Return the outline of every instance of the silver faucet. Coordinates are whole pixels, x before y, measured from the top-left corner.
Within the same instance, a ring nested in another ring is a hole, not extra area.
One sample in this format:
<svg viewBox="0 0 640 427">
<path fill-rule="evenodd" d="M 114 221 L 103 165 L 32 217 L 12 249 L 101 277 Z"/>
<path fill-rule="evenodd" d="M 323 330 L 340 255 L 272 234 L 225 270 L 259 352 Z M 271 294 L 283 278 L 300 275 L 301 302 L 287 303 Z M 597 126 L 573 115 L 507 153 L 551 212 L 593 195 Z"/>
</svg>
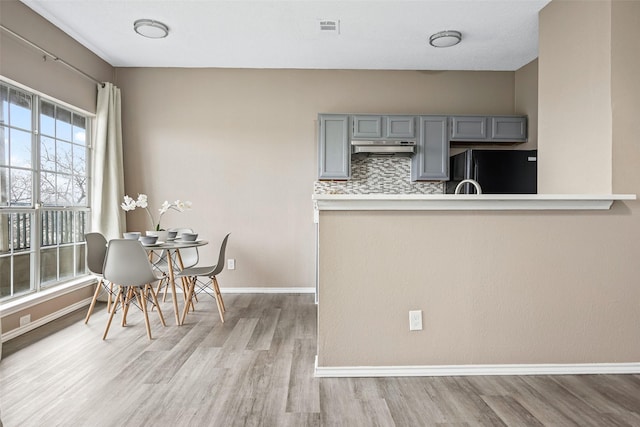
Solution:
<svg viewBox="0 0 640 427">
<path fill-rule="evenodd" d="M 457 185 L 454 192 L 455 194 L 459 194 L 462 189 L 463 185 L 467 183 L 471 184 L 475 187 L 477 195 L 478 194 L 482 194 L 482 191 L 479 183 L 476 181 L 472 179 L 464 179 Z"/>
</svg>

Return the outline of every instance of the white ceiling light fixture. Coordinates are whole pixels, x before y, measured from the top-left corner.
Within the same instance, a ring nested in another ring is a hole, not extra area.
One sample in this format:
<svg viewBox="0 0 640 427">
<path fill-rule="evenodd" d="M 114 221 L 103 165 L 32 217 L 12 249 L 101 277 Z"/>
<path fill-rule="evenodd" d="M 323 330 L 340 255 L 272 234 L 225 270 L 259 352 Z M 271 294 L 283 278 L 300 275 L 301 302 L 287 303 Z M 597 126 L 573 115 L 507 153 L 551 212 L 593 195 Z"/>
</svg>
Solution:
<svg viewBox="0 0 640 427">
<path fill-rule="evenodd" d="M 139 19 L 134 22 L 134 31 L 140 35 L 148 38 L 157 39 L 164 38 L 168 36 L 169 30 L 168 26 L 161 22 L 149 19 Z"/>
<path fill-rule="evenodd" d="M 451 47 L 461 42 L 462 36 L 461 32 L 453 30 L 447 30 L 438 32 L 430 36 L 429 40 L 429 44 L 434 47 L 439 48 Z"/>
</svg>

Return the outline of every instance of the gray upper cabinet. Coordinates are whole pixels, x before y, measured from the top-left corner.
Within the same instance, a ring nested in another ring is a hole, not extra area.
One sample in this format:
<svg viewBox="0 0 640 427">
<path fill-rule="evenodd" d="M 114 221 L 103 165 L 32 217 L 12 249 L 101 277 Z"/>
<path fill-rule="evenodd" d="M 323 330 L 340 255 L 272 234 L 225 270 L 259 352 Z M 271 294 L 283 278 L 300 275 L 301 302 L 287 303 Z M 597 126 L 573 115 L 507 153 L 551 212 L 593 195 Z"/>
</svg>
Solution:
<svg viewBox="0 0 640 427">
<path fill-rule="evenodd" d="M 386 136 L 392 138 L 415 138 L 415 116 L 385 116 L 386 120 Z"/>
<path fill-rule="evenodd" d="M 450 141 L 482 141 L 487 139 L 487 117 L 475 116 L 455 116 L 451 118 L 451 132 Z"/>
<path fill-rule="evenodd" d="M 527 116 L 454 116 L 450 118 L 450 141 L 455 142 L 459 141 L 468 142 L 526 142 L 527 138 Z"/>
<path fill-rule="evenodd" d="M 440 181 L 449 179 L 448 167 L 449 161 L 449 140 L 447 130 L 447 116 L 419 116 L 418 137 L 416 153 L 412 158 L 411 173 L 411 178 L 413 181 L 420 180 L 429 180 Z"/>
<path fill-rule="evenodd" d="M 352 118 L 352 132 L 351 136 L 356 139 L 402 138 L 415 139 L 415 124 L 416 120 L 415 116 L 373 115 L 354 115 Z"/>
<path fill-rule="evenodd" d="M 449 142 L 484 143 L 508 143 L 527 142 L 527 116 L 476 116 L 472 115 L 456 116 L 424 115 L 420 116 L 402 115 L 336 114 L 319 114 L 319 133 L 318 180 L 349 180 L 351 173 L 351 139 L 361 140 L 374 139 L 380 140 L 388 138 L 416 141 L 416 152 L 411 158 L 411 180 L 416 181 L 444 181 L 449 179 Z"/>
<path fill-rule="evenodd" d="M 527 117 L 519 117 L 507 116 L 503 117 L 495 116 L 490 118 L 491 122 L 491 131 L 490 138 L 495 141 L 522 142 L 527 142 Z"/>
<path fill-rule="evenodd" d="M 348 137 L 348 131 L 349 115 L 341 115 L 321 114 L 319 117 L 319 167 L 318 179 L 349 179 L 350 175 L 350 165 L 351 155 Z"/>
<path fill-rule="evenodd" d="M 355 138 L 381 138 L 383 135 L 383 116 L 371 115 L 360 115 L 358 116 L 353 116 L 353 123 L 352 136 Z"/>
</svg>

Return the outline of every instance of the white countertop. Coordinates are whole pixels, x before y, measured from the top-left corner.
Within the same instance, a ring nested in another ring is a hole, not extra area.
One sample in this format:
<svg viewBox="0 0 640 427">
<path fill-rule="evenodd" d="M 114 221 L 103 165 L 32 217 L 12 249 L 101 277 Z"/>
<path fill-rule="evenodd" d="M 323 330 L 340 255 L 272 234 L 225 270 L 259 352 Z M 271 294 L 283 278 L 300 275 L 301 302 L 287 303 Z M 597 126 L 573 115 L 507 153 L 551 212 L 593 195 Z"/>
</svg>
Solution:
<svg viewBox="0 0 640 427">
<path fill-rule="evenodd" d="M 608 210 L 615 200 L 636 200 L 636 194 L 511 194 L 507 195 L 485 194 L 478 195 L 428 194 L 313 194 L 314 210 L 485 210 Z"/>
</svg>

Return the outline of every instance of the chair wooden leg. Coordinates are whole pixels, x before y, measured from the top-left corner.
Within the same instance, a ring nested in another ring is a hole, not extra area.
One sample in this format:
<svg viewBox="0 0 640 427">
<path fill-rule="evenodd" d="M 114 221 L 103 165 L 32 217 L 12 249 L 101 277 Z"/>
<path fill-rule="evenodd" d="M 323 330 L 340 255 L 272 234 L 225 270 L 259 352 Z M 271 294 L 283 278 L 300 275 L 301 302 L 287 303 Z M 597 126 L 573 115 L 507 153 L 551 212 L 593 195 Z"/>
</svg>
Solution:
<svg viewBox="0 0 640 427">
<path fill-rule="evenodd" d="M 194 291 L 192 297 L 192 298 L 195 302 L 199 302 L 197 294 L 198 293 Z M 192 301 L 192 308 L 194 312 L 195 310 L 195 306 Z M 195 276 L 193 277 L 194 281 L 197 281 L 197 276 Z M 195 291 L 195 286 L 194 289 Z M 195 285 L 195 282 L 194 283 Z"/>
<path fill-rule="evenodd" d="M 163 293 L 162 300 L 164 302 L 166 302 L 166 297 L 168 289 L 168 276 L 164 273 L 162 278 L 159 282 L 156 288 L 156 296 L 161 292 Z"/>
<path fill-rule="evenodd" d="M 151 285 L 147 285 L 148 289 L 147 293 L 150 293 L 154 304 L 157 309 L 158 314 L 162 325 L 166 327 L 166 324 L 160 307 L 157 298 L 156 294 L 153 292 L 153 288 Z"/>
<path fill-rule="evenodd" d="M 184 301 L 187 301 L 187 294 L 188 286 L 188 282 L 186 277 L 181 277 L 180 283 L 181 289 L 182 287 Z"/>
<path fill-rule="evenodd" d="M 125 303 L 126 293 L 126 289 L 125 289 L 120 297 L 116 296 L 116 301 L 119 297 L 120 301 L 120 304 L 123 311 L 124 311 Z"/>
<path fill-rule="evenodd" d="M 122 301 L 123 289 L 120 285 L 118 292 L 118 293 L 115 299 L 114 305 L 110 314 L 103 337 L 102 339 L 105 340 L 107 336 L 112 320 L 117 309 L 118 303 L 118 301 Z"/>
<path fill-rule="evenodd" d="M 196 302 L 198 301 L 196 292 L 192 292 L 191 297 L 192 298 L 187 298 L 186 295 L 187 295 L 187 291 L 190 285 L 192 280 L 193 280 L 195 285 L 195 280 L 197 280 L 197 277 L 193 276 L 194 277 L 184 277 L 182 278 L 183 284 L 183 288 L 185 296 L 185 303 L 188 304 L 191 311 L 195 311 L 195 306 L 194 301 Z M 195 291 L 195 286 L 194 289 Z"/>
<path fill-rule="evenodd" d="M 162 285 L 163 281 L 163 279 L 161 279 L 158 283 L 156 287 L 155 293 L 156 295 L 157 296 L 161 290 Z"/>
<path fill-rule="evenodd" d="M 190 304 L 187 302 L 190 302 L 193 294 L 195 285 L 196 278 L 195 276 L 191 278 L 186 296 L 186 301 L 183 312 L 181 320 L 181 322 L 179 323 L 183 324 L 185 320 L 187 313 L 188 313 Z"/>
<path fill-rule="evenodd" d="M 123 304 L 123 311 L 122 322 L 121 326 L 126 326 L 126 319 L 130 305 L 131 300 L 134 298 L 133 293 L 133 288 L 129 287 L 125 295 L 123 295 L 124 299 Z"/>
<path fill-rule="evenodd" d="M 216 276 L 213 276 L 212 279 L 213 284 L 215 293 L 217 297 L 220 301 L 222 307 L 222 311 L 226 313 L 226 309 L 220 290 L 217 280 Z"/>
<path fill-rule="evenodd" d="M 219 313 L 220 318 L 222 323 L 224 323 L 224 311 L 222 307 L 221 302 L 218 296 L 216 294 L 215 299 Z"/>
<path fill-rule="evenodd" d="M 101 279 L 98 283 L 95 291 L 89 308 L 84 323 L 87 324 L 92 313 L 99 294 L 103 284 L 103 280 Z"/>
<path fill-rule="evenodd" d="M 163 293 L 163 297 L 162 299 L 163 303 L 166 302 L 166 297 L 168 293 L 169 284 L 169 280 L 168 278 L 165 280 Z"/>
<path fill-rule="evenodd" d="M 214 298 L 216 302 L 219 313 L 220 318 L 222 323 L 224 323 L 224 312 L 225 312 L 221 296 L 217 290 L 217 282 L 215 278 L 215 276 L 213 276 L 212 278 L 211 276 L 212 282 L 212 289 L 214 293 Z"/>
<path fill-rule="evenodd" d="M 134 294 L 139 305 L 142 303 L 141 298 L 139 294 L 139 293 L 134 291 L 134 293 L 132 294 Z M 141 288 L 138 289 L 141 290 Z"/>
<path fill-rule="evenodd" d="M 141 302 L 142 310 L 143 310 L 146 329 L 147 335 L 150 341 L 152 338 L 151 331 L 146 302 L 146 299 L 143 294 L 143 290 L 140 288 L 135 288 L 137 289 L 133 291 L 136 296 Z M 138 294 L 139 294 L 139 298 L 138 298 Z"/>
<path fill-rule="evenodd" d="M 113 302 L 112 298 L 113 292 L 113 285 L 111 282 L 109 285 L 109 294 L 107 300 L 107 311 L 110 312 Z"/>
</svg>

